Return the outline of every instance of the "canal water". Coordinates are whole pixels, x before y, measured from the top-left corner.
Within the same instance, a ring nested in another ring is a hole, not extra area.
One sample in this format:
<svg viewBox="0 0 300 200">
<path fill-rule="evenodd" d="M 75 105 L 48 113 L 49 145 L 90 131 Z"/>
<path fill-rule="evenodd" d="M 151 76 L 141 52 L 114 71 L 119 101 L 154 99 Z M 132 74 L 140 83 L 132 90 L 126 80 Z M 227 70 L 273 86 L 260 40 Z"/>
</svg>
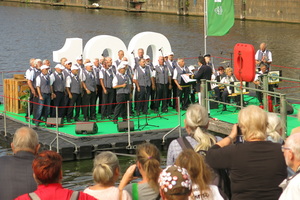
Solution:
<svg viewBox="0 0 300 200">
<path fill-rule="evenodd" d="M 83 44 L 93 37 L 99 35 L 111 35 L 120 38 L 127 45 L 133 36 L 141 32 L 148 31 L 159 32 L 166 36 L 169 40 L 176 57 L 192 58 L 204 53 L 203 22 L 203 17 L 169 15 L 148 13 L 132 13 L 123 11 L 107 10 L 91 10 L 75 7 L 56 7 L 44 5 L 5 2 L 0 2 L 0 71 L 25 71 L 29 66 L 28 62 L 31 57 L 52 60 L 52 51 L 61 49 L 65 42 L 65 38 L 73 38 L 78 37 L 83 39 Z M 300 25 L 296 24 L 261 22 L 253 21 L 242 21 L 236 20 L 234 26 L 226 36 L 218 37 L 208 37 L 207 42 L 208 47 L 207 52 L 217 57 L 221 57 L 230 58 L 233 48 L 236 43 L 246 43 L 253 44 L 257 50 L 261 42 L 267 42 L 269 50 L 273 52 L 273 64 L 279 65 L 285 67 L 273 67 L 274 71 L 280 69 L 284 77 L 296 78 L 300 77 L 300 69 L 299 65 L 300 61 Z M 92 167 L 92 160 L 88 160 L 77 162 L 68 162 L 64 163 L 64 186 L 78 190 L 84 189 L 88 184 L 92 183 L 91 171 Z M 135 161 L 131 158 L 125 157 L 120 157 L 123 171 L 129 165 Z M 299 87 L 283 91 L 291 95 L 295 95 L 299 94 Z M 0 155 L 11 154 L 11 150 L 0 146 Z M 216 66 L 227 65 L 222 63 L 223 59 L 215 58 L 214 63 Z M 196 64 L 196 59 L 186 59 L 187 64 Z M 294 87 L 296 83 L 283 83 L 279 86 L 285 86 Z M 13 73 L 5 73 L 4 78 L 11 78 Z M 0 92 L 2 95 L 2 87 L 0 87 Z M 52 62 L 52 67 L 56 64 Z M 150 49 L 147 53 L 151 54 Z"/>
</svg>

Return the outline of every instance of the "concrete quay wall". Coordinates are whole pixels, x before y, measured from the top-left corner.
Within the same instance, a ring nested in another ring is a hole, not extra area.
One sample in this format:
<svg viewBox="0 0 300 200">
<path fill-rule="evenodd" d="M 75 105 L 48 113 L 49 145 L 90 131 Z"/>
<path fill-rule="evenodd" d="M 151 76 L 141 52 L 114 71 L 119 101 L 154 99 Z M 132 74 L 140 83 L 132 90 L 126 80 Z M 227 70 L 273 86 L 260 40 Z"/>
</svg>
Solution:
<svg viewBox="0 0 300 200">
<path fill-rule="evenodd" d="M 148 12 L 163 13 L 183 15 L 189 15 L 204 16 L 204 0 L 3 0 L 6 1 L 14 1 L 26 3 L 36 3 L 66 6 L 75 6 L 93 8 L 92 4 L 97 3 L 101 8 L 123 10 L 134 12 Z M 250 0 L 234 0 L 235 12 L 235 17 L 238 19 L 281 22 L 300 23 L 300 0 Z"/>
</svg>

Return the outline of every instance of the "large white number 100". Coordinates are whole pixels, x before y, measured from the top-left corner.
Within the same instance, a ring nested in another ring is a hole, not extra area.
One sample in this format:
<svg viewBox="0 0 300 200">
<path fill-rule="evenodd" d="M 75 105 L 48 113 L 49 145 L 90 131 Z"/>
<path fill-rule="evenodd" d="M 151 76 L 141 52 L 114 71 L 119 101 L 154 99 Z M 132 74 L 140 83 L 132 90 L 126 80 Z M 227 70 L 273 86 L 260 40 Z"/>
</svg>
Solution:
<svg viewBox="0 0 300 200">
<path fill-rule="evenodd" d="M 83 49 L 82 38 L 67 38 L 64 46 L 59 50 L 53 52 L 53 62 L 60 62 L 61 57 L 65 57 L 75 63 L 77 56 L 83 55 L 83 58 L 91 58 L 89 59 L 99 58 L 102 54 L 104 50 L 107 50 L 110 58 L 111 56 L 114 61 L 118 58 L 118 51 L 123 49 L 125 57 L 129 58 L 129 64 L 134 64 L 134 55 L 131 54 L 132 51 L 136 53 L 139 48 L 143 48 L 146 53 L 148 47 L 150 46 L 152 50 L 153 56 L 152 61 L 157 64 L 158 57 L 162 54 L 158 53 L 160 48 L 164 54 L 168 54 L 171 50 L 171 46 L 167 38 L 163 35 L 159 33 L 151 32 L 143 32 L 134 36 L 131 40 L 127 48 L 123 41 L 117 37 L 106 35 L 95 36 L 88 41 Z"/>
</svg>

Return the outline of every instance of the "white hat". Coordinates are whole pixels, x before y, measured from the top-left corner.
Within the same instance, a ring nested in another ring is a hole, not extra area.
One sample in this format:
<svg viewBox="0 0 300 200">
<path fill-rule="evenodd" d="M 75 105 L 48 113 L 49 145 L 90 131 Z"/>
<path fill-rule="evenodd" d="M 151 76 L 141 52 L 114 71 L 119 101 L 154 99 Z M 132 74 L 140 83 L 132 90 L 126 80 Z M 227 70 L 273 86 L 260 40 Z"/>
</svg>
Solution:
<svg viewBox="0 0 300 200">
<path fill-rule="evenodd" d="M 50 67 L 46 65 L 42 65 L 40 69 L 42 70 L 45 69 L 49 69 Z"/>
<path fill-rule="evenodd" d="M 123 61 L 118 65 L 117 70 L 127 67 L 125 66 L 129 64 L 128 63 L 127 61 Z"/>
<path fill-rule="evenodd" d="M 71 64 L 73 62 L 68 60 L 64 63 L 67 64 Z M 78 60 L 78 59 L 77 58 L 77 60 Z"/>
<path fill-rule="evenodd" d="M 190 71 L 194 70 L 195 68 L 195 66 L 191 65 L 188 67 Z"/>
<path fill-rule="evenodd" d="M 58 64 L 53 68 L 58 68 L 63 70 L 64 69 L 66 68 L 62 65 L 60 64 Z"/>
<path fill-rule="evenodd" d="M 79 56 L 75 59 L 78 60 L 82 60 L 83 59 L 82 56 Z"/>
<path fill-rule="evenodd" d="M 89 62 L 84 65 L 85 67 L 89 66 L 93 66 L 94 65 L 90 62 Z"/>
<path fill-rule="evenodd" d="M 168 56 L 173 55 L 175 54 L 172 52 L 171 51 L 168 55 Z"/>
<path fill-rule="evenodd" d="M 80 68 L 78 66 L 74 65 L 72 65 L 71 68 L 71 70 L 78 70 Z"/>
<path fill-rule="evenodd" d="M 145 60 L 150 59 L 149 55 L 145 55 L 144 58 Z"/>
</svg>

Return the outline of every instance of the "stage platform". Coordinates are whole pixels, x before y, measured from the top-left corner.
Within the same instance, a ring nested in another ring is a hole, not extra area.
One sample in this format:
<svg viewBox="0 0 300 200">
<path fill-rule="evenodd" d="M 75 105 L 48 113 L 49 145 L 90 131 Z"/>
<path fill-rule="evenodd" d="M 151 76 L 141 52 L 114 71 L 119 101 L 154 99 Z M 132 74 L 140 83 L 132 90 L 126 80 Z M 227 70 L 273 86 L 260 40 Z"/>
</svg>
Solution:
<svg viewBox="0 0 300 200">
<path fill-rule="evenodd" d="M 134 153 L 135 145 L 147 141 L 153 143 L 161 149 L 166 149 L 171 141 L 179 136 L 179 124 L 182 135 L 186 134 L 184 128 L 185 111 L 181 110 L 179 114 L 175 109 L 169 108 L 169 112 L 157 114 L 150 110 L 146 120 L 146 115 L 134 116 L 129 119 L 134 122 L 134 131 L 131 131 L 129 139 L 127 132 L 119 132 L 116 124 L 109 120 L 95 120 L 91 122 L 96 122 L 98 127 L 98 132 L 94 134 L 75 134 L 76 123 L 65 123 L 63 127 L 58 127 L 58 135 L 59 137 L 58 148 L 65 161 L 69 160 L 92 159 L 96 152 L 102 150 L 111 150 L 120 153 Z M 230 133 L 232 124 L 237 123 L 237 119 L 239 110 L 232 106 L 227 106 L 227 111 L 221 112 L 223 105 L 219 105 L 217 109 L 210 109 L 210 123 L 209 130 L 214 133 L 226 135 Z M 2 145 L 8 146 L 16 129 L 29 123 L 25 119 L 25 114 L 17 114 L 7 112 L 7 137 L 4 136 L 4 123 L 3 116 L 0 121 L 1 132 L 0 137 Z M 40 127 L 36 127 L 32 124 L 30 125 L 38 131 L 40 141 L 42 145 L 42 149 L 48 149 L 57 150 L 57 145 L 55 139 L 57 135 L 56 127 L 46 127 L 44 123 L 40 123 Z M 293 104 L 294 109 L 294 113 L 287 118 L 287 133 L 289 134 L 292 129 L 300 125 L 300 123 L 297 117 L 297 112 L 300 108 L 300 104 Z M 249 105 L 253 104 L 257 105 L 257 100 L 245 94 L 245 100 Z M 178 127 L 163 140 L 164 135 L 178 125 Z M 0 105 L 0 111 L 3 115 L 3 105 Z M 89 122 L 76 122 L 85 124 Z"/>
</svg>

